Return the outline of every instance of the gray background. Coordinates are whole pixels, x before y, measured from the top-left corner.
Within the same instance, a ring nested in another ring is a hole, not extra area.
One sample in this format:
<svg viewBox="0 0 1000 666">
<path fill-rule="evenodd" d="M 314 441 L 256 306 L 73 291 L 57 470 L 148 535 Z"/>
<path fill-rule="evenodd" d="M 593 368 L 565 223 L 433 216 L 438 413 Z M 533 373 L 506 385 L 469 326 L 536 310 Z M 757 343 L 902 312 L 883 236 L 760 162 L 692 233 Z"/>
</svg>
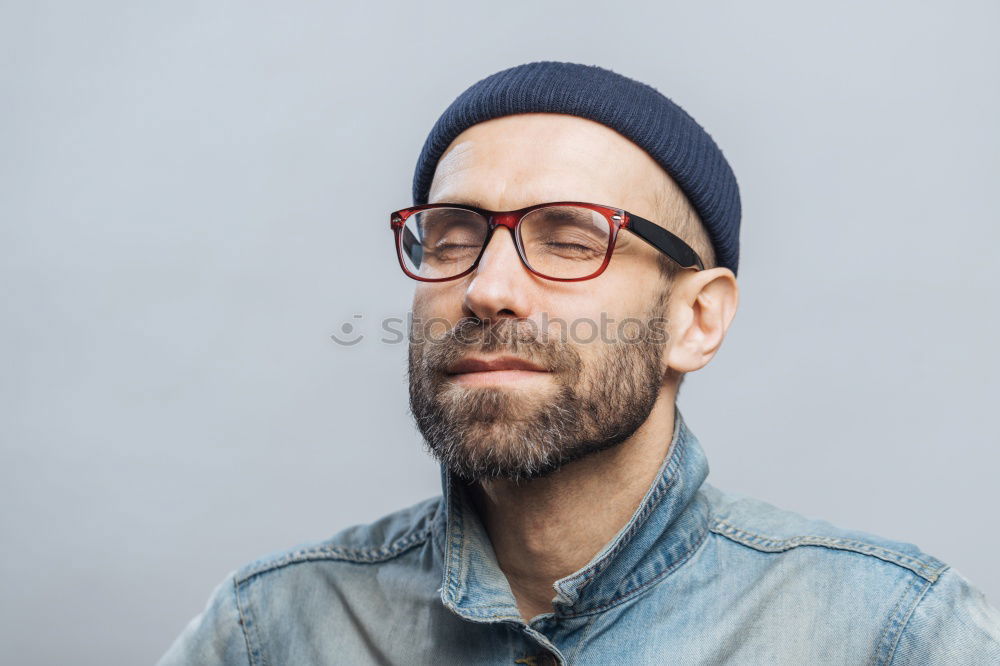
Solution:
<svg viewBox="0 0 1000 666">
<path fill-rule="evenodd" d="M 412 286 L 394 264 L 386 212 L 407 205 L 412 164 L 434 118 L 466 85 L 498 69 L 538 58 L 596 63 L 650 83 L 691 111 L 723 147 L 741 182 L 745 207 L 740 312 L 720 355 L 682 389 L 680 408 L 710 455 L 712 483 L 834 522 L 913 542 L 955 566 L 998 604 L 1000 585 L 996 564 L 998 338 L 997 202 L 1000 53 L 996 2 L 798 3 L 391 3 L 364 7 L 312 2 L 40 2 L 4 3 L 0 20 L 0 318 L 0 530 L 0 641 L 9 664 L 151 663 L 161 654 L 228 571 L 260 555 L 328 535 L 439 493 L 438 472 L 407 417 L 403 346 L 378 344 L 378 318 L 405 314 Z M 338 347 L 328 337 L 347 321 L 368 337 L 352 348 Z"/>
</svg>

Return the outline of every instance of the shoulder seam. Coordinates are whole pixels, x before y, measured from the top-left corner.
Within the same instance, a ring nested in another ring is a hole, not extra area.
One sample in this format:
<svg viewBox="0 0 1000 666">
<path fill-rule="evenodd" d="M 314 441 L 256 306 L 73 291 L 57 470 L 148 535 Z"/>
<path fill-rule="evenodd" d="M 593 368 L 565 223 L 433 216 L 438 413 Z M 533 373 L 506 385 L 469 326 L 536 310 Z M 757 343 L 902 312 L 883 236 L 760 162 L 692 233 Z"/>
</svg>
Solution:
<svg viewBox="0 0 1000 666">
<path fill-rule="evenodd" d="M 885 658 L 883 664 L 888 665 L 893 662 L 899 642 L 904 634 L 915 611 L 927 595 L 929 590 L 935 585 L 936 581 L 925 581 L 921 588 L 915 595 L 913 601 L 909 606 L 901 620 L 897 622 L 896 630 L 890 638 L 889 629 L 893 628 L 891 624 L 887 628 L 882 642 L 887 644 Z M 901 605 L 905 597 L 900 600 Z"/>
<path fill-rule="evenodd" d="M 238 621 L 241 627 L 245 646 L 248 666 L 255 666 L 258 662 L 259 651 L 254 646 L 254 641 L 251 636 L 251 632 L 256 633 L 257 630 L 256 621 L 250 616 L 249 609 L 244 607 L 244 602 L 241 598 L 242 587 L 238 579 L 234 575 L 233 579 L 234 583 L 233 588 L 234 603 L 238 612 Z M 257 643 L 259 646 L 259 637 Z"/>
<path fill-rule="evenodd" d="M 235 580 L 238 586 L 252 578 L 276 569 L 303 562 L 327 560 L 342 561 L 363 564 L 375 564 L 391 560 L 420 545 L 427 541 L 432 531 L 432 525 L 423 528 L 405 535 L 388 545 L 374 548 L 350 548 L 333 545 L 323 545 L 301 548 L 269 560 L 253 565 L 237 573 Z"/>
<path fill-rule="evenodd" d="M 931 558 L 927 561 L 884 547 L 862 541 L 840 537 L 804 535 L 787 538 L 777 538 L 753 533 L 735 526 L 723 519 L 717 518 L 710 531 L 736 542 L 763 552 L 780 552 L 803 546 L 816 546 L 853 552 L 877 558 L 909 570 L 930 582 L 934 582 L 948 566 Z"/>
</svg>

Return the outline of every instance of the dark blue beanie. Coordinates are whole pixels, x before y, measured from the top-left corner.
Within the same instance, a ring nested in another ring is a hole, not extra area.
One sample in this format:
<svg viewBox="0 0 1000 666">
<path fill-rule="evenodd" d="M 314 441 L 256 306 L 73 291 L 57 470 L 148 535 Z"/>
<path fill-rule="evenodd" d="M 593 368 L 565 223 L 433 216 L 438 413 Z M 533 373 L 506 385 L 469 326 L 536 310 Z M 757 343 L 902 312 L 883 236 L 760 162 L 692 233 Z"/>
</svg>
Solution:
<svg viewBox="0 0 1000 666">
<path fill-rule="evenodd" d="M 535 62 L 506 69 L 477 82 L 460 95 L 442 114 L 427 137 L 415 169 L 413 184 L 414 204 L 426 203 L 437 162 L 455 138 L 467 128 L 483 121 L 518 113 L 547 112 L 575 115 L 604 124 L 629 139 L 650 154 L 676 182 L 696 210 L 713 243 L 718 265 L 737 271 L 739 255 L 740 198 L 736 179 L 723 154 L 705 130 L 680 107 L 651 87 L 600 67 L 558 62 Z"/>
</svg>

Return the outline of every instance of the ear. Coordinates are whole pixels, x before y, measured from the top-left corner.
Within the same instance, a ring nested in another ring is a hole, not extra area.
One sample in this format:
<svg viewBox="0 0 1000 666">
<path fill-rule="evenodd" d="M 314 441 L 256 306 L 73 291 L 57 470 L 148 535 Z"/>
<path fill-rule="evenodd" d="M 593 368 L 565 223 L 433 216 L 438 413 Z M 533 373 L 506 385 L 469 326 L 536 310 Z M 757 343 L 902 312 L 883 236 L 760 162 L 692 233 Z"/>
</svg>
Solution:
<svg viewBox="0 0 1000 666">
<path fill-rule="evenodd" d="M 738 307 L 739 291 L 735 276 L 730 269 L 721 267 L 692 272 L 685 272 L 677 276 L 669 299 L 667 327 L 670 347 L 667 357 L 667 366 L 680 373 L 685 373 L 697 370 L 707 365 L 720 347 Z"/>
</svg>

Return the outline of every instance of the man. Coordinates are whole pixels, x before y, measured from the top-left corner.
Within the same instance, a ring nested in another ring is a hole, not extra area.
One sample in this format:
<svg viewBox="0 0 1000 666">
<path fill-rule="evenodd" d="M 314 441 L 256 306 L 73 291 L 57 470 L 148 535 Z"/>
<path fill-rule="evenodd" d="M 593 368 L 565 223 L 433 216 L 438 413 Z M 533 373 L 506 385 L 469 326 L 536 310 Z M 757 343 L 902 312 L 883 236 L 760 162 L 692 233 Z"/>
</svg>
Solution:
<svg viewBox="0 0 1000 666">
<path fill-rule="evenodd" d="M 411 407 L 428 448 L 441 462 L 443 495 L 324 541 L 265 558 L 230 574 L 165 656 L 162 664 L 552 664 L 814 664 L 1000 664 L 1000 615 L 954 570 L 911 545 L 841 529 L 703 484 L 708 468 L 701 448 L 675 404 L 682 377 L 707 365 L 719 348 L 737 310 L 739 199 L 735 178 L 711 137 L 680 108 L 651 88 L 598 67 L 546 62 L 507 69 L 473 85 L 447 109 L 427 139 L 414 176 L 414 206 L 390 215 L 400 266 L 416 283 L 409 363 Z"/>
</svg>

